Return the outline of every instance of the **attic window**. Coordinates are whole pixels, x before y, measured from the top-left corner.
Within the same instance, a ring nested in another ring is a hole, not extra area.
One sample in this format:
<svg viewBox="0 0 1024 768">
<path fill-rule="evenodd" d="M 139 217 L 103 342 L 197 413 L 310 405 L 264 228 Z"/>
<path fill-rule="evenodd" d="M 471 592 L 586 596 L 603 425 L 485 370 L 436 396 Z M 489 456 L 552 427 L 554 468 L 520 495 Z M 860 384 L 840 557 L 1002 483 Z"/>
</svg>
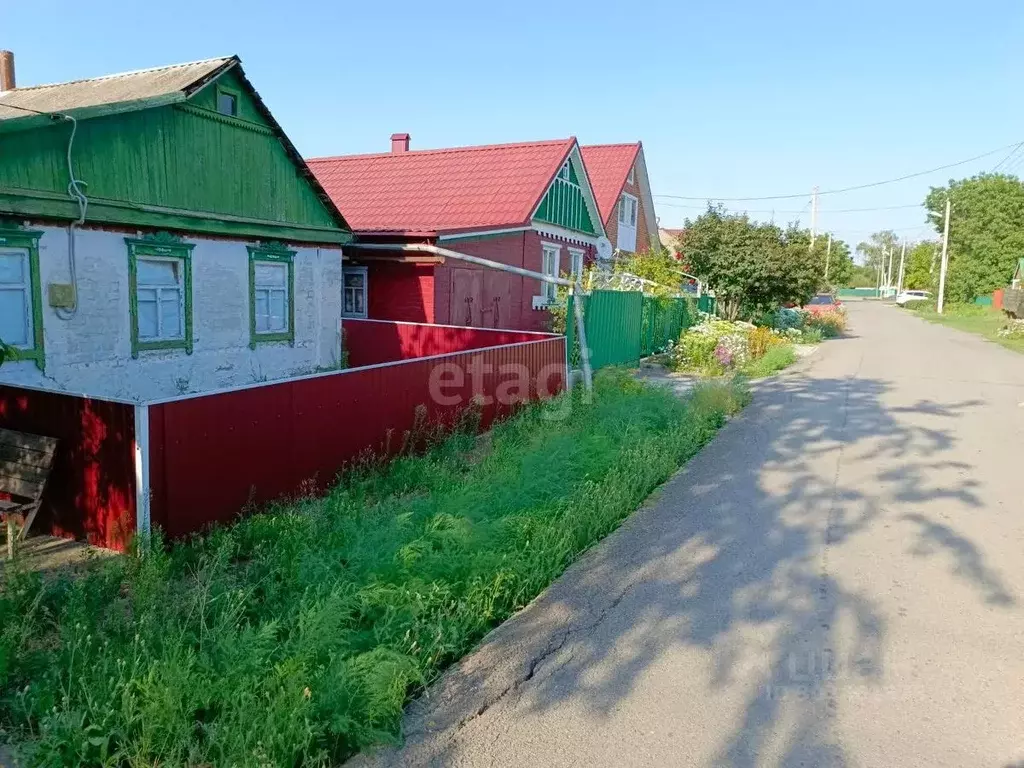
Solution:
<svg viewBox="0 0 1024 768">
<path fill-rule="evenodd" d="M 558 174 L 558 178 L 565 180 L 570 180 L 569 162 L 567 161 L 561 168 Z"/>
<path fill-rule="evenodd" d="M 635 166 L 631 166 L 627 178 L 627 183 L 631 184 L 635 184 Z"/>
<path fill-rule="evenodd" d="M 218 87 L 216 93 L 216 107 L 218 112 L 224 115 L 235 117 L 238 115 L 238 97 L 237 93 Z"/>
</svg>

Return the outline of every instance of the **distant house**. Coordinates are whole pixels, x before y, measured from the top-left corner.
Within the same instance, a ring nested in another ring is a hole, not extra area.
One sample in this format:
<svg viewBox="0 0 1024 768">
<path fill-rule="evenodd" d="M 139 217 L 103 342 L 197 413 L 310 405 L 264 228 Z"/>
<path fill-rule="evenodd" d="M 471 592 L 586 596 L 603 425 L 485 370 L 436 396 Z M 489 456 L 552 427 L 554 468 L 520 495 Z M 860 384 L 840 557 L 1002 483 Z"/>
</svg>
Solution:
<svg viewBox="0 0 1024 768">
<path fill-rule="evenodd" d="M 678 257 L 680 255 L 679 244 L 679 239 L 685 231 L 684 229 L 658 228 L 658 237 L 661 245 L 671 253 Z"/>
<path fill-rule="evenodd" d="M 17 358 L 0 366 L 0 382 L 136 401 L 284 377 L 340 364 L 341 245 L 351 240 L 349 227 L 246 77 L 237 57 L 227 57 L 46 86 L 15 87 L 11 66 L 0 70 L 0 339 L 17 349 Z"/>
<path fill-rule="evenodd" d="M 319 182 L 346 216 L 359 243 L 392 244 L 424 243 L 548 275 L 576 274 L 594 257 L 596 243 L 605 232 L 577 139 L 411 151 L 409 134 L 394 134 L 390 153 L 317 158 L 308 161 Z M 350 317 L 545 331 L 550 317 L 548 310 L 557 300 L 555 285 L 539 280 L 431 255 L 354 249 L 345 260 L 344 311 Z"/>
<path fill-rule="evenodd" d="M 583 158 L 597 199 L 603 226 L 614 248 L 625 253 L 644 252 L 657 245 L 657 222 L 642 144 L 637 143 L 586 146 L 582 148 Z"/>
</svg>

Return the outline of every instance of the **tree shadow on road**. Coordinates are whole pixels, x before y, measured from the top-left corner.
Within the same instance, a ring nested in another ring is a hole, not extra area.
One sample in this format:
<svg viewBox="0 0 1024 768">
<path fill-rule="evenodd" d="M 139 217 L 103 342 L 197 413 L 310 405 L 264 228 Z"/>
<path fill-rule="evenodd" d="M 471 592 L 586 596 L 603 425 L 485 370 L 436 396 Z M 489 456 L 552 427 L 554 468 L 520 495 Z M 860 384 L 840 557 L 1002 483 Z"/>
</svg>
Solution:
<svg viewBox="0 0 1024 768">
<path fill-rule="evenodd" d="M 877 380 L 781 378 L 761 382 L 754 402 L 646 506 L 519 615 L 491 634 L 478 652 L 443 678 L 435 696 L 414 705 L 406 733 L 411 742 L 432 742 L 430 764 L 455 764 L 461 760 L 459 731 L 480 717 L 537 718 L 569 704 L 597 729 L 642 684 L 648 696 L 669 654 L 710 660 L 705 679 L 690 681 L 687 692 L 742 690 L 746 701 L 741 716 L 708 698 L 707 718 L 729 717 L 715 724 L 730 735 L 715 747 L 714 762 L 724 766 L 759 766 L 767 749 L 781 765 L 844 765 L 848 761 L 829 729 L 838 685 L 881 685 L 886 620 L 880 607 L 855 584 L 838 579 L 828 565 L 837 548 L 865 533 L 876 535 L 901 524 L 914 532 L 913 555 L 953 557 L 957 573 L 988 603 L 1006 607 L 1016 601 L 973 544 L 956 531 L 913 510 L 915 504 L 941 499 L 971 508 L 981 507 L 970 467 L 947 456 L 956 444 L 956 422 L 982 402 L 885 404 L 889 385 Z M 901 504 L 896 516 L 879 503 L 885 497 Z M 942 485 L 927 483 L 941 470 Z"/>
</svg>

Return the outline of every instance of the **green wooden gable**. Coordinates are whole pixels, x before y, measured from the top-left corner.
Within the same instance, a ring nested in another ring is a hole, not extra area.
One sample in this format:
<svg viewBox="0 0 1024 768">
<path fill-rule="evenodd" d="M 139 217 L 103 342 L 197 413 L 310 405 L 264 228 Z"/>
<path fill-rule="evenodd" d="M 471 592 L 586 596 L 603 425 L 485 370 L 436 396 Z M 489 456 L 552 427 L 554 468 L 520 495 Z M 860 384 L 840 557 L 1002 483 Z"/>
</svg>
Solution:
<svg viewBox="0 0 1024 768">
<path fill-rule="evenodd" d="M 351 239 L 350 230 L 236 65 L 175 102 L 151 100 L 157 105 L 79 119 L 72 148 L 74 172 L 88 198 L 87 222 L 120 224 L 226 235 L 341 244 Z M 69 174 L 66 156 L 73 122 L 58 117 L 43 123 L 35 119 L 25 127 L 0 125 L 0 214 L 62 219 L 78 218 L 80 206 L 68 195 Z M 235 117 L 217 111 L 217 100 L 220 92 L 235 97 Z"/>
<path fill-rule="evenodd" d="M 567 161 L 565 166 L 567 173 L 560 172 L 552 182 L 534 216 L 534 220 L 552 224 L 590 235 L 595 235 L 599 233 L 589 212 L 585 196 L 578 178 L 573 162 Z"/>
</svg>

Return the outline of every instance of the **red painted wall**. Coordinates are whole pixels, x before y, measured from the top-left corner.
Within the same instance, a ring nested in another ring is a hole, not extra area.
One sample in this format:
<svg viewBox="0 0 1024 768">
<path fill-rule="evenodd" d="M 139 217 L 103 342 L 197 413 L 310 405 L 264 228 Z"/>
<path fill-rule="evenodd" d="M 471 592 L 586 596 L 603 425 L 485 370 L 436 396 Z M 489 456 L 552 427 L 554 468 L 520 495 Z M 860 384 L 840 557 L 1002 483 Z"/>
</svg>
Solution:
<svg viewBox="0 0 1024 768">
<path fill-rule="evenodd" d="M 564 388 L 565 344 L 561 336 L 532 343 L 341 372 L 150 406 L 151 520 L 173 536 L 181 536 L 213 522 L 230 520 L 246 509 L 281 497 L 328 487 L 346 464 L 365 455 L 391 456 L 401 451 L 416 421 L 417 409 L 421 407 L 428 424 L 452 425 L 476 394 L 492 398 L 482 406 L 482 428 L 523 402 Z M 495 394 L 503 397 L 503 403 L 493 402 Z M 458 376 L 464 377 L 461 383 L 451 383 Z"/>
<path fill-rule="evenodd" d="M 550 330 L 550 313 L 545 310 L 533 310 L 532 298 L 541 294 L 541 281 L 500 272 L 450 259 L 445 264 L 437 267 L 435 274 L 435 322 L 457 325 L 472 325 L 541 332 Z M 487 237 L 476 240 L 459 240 L 441 243 L 445 248 L 538 272 L 542 271 L 542 242 L 553 242 L 562 245 L 561 271 L 567 273 L 570 267 L 568 247 L 584 249 L 586 263 L 592 263 L 596 255 L 594 247 L 571 243 L 565 239 L 539 234 L 533 230 L 496 237 Z M 489 322 L 489 316 L 483 312 L 469 311 L 459 300 L 453 300 L 454 270 L 481 271 L 478 303 L 489 310 L 493 305 L 492 293 L 502 293 L 501 311 L 497 322 Z M 506 285 L 492 286 L 499 275 Z"/>
<path fill-rule="evenodd" d="M 370 320 L 346 319 L 342 323 L 349 366 L 353 368 L 364 366 L 515 343 L 534 341 L 551 337 L 531 332 Z"/>
<path fill-rule="evenodd" d="M 647 225 L 646 208 L 639 184 L 639 173 L 636 173 L 634 183 L 625 182 L 607 219 L 604 223 L 606 234 L 613 246 L 617 248 L 618 226 L 618 202 L 623 191 L 637 197 L 638 203 L 636 245 L 637 252 L 646 252 L 650 250 L 652 234 L 658 234 L 649 232 Z"/>
<path fill-rule="evenodd" d="M 52 470 L 44 492 L 43 503 L 31 531 L 89 540 L 90 544 L 115 549 L 124 549 L 130 541 L 135 525 L 134 406 L 61 394 L 41 392 L 0 385 L 0 427 L 58 438 L 59 442 Z"/>
<path fill-rule="evenodd" d="M 434 265 L 376 261 L 368 263 L 368 317 L 375 319 L 430 323 L 435 322 L 435 290 Z"/>
</svg>

